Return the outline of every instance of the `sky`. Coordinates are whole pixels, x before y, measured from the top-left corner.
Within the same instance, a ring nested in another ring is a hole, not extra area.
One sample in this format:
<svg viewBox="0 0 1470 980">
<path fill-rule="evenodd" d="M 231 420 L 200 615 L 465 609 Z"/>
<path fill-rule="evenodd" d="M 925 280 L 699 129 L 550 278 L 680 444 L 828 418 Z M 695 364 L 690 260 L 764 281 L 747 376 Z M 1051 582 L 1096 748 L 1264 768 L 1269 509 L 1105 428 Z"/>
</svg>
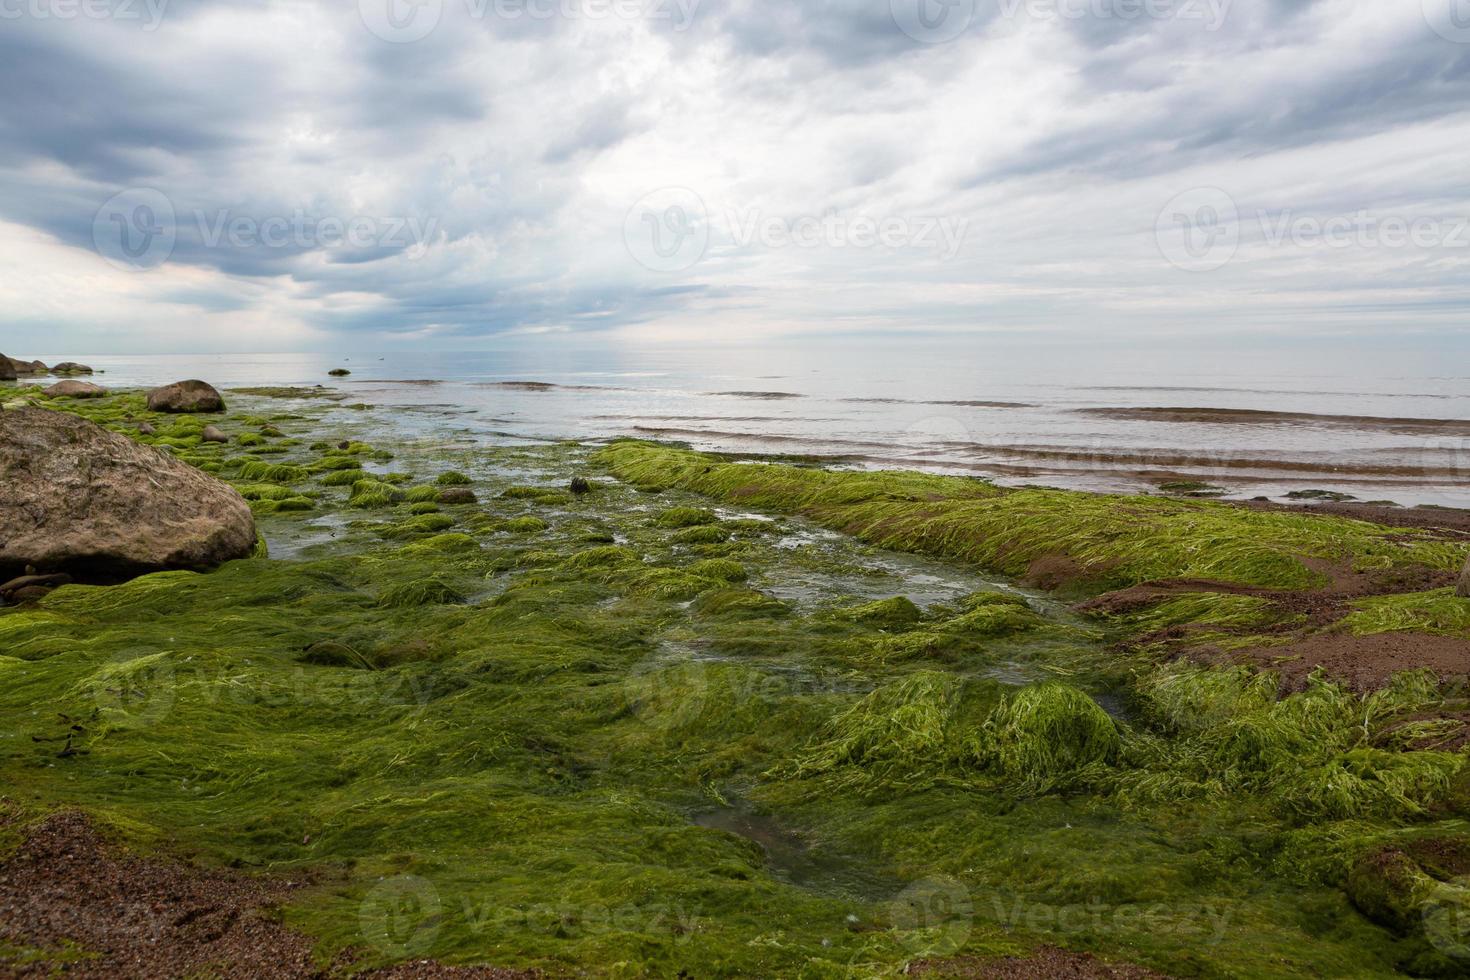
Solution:
<svg viewBox="0 0 1470 980">
<path fill-rule="evenodd" d="M 0 0 L 0 349 L 7 353 L 443 349 L 603 340 L 633 344 L 759 344 L 789 338 L 1000 337 L 1083 345 L 1102 337 L 1194 343 L 1356 343 L 1436 349 L 1464 341 L 1470 288 L 1470 0 L 282 0 Z"/>
</svg>

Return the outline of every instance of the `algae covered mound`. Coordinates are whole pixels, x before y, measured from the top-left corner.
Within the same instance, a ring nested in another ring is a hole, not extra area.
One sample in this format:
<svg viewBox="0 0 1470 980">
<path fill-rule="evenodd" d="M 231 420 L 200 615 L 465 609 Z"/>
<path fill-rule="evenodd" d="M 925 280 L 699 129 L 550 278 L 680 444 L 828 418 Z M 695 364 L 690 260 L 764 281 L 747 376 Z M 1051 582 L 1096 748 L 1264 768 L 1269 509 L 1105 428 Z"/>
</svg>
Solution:
<svg viewBox="0 0 1470 980">
<path fill-rule="evenodd" d="M 1429 672 L 1403 672 L 1378 690 L 1354 690 L 1321 673 L 1294 685 L 1254 666 L 1172 660 L 1156 637 L 1185 631 L 1216 644 L 1323 629 L 1353 636 L 1408 629 L 1470 640 L 1451 589 L 1404 573 L 1453 575 L 1465 546 L 1354 522 L 1246 512 L 1209 503 L 1000 489 L 977 480 L 741 463 L 644 443 L 446 447 L 397 430 L 390 412 L 235 391 L 216 426 L 249 444 L 202 442 L 200 419 L 151 413 L 136 392 L 66 406 L 234 483 L 252 503 L 269 552 L 204 574 L 166 571 L 111 587 L 64 585 L 36 604 L 0 613 L 0 779 L 30 815 L 74 806 L 142 852 L 167 851 L 281 882 L 281 921 L 310 939 L 320 959 L 363 969 L 421 960 L 582 975 L 802 976 L 969 975 L 1055 947 L 1187 976 L 1453 975 L 1466 964 L 1456 925 L 1470 909 L 1470 786 L 1463 748 L 1464 691 Z M 1042 558 L 1067 559 L 1078 591 L 1174 580 L 1081 614 L 1014 578 Z M 1358 594 L 1324 615 L 1282 605 L 1336 571 L 1398 574 L 1404 591 Z M 0 961 L 51 964 L 72 952 L 6 935 Z M 443 489 L 471 485 L 475 502 L 440 504 Z M 559 489 L 602 467 L 595 494 Z"/>
<path fill-rule="evenodd" d="M 1423 564 L 1439 568 L 1458 568 L 1465 548 L 1439 541 L 1428 533 L 1410 534 L 1357 521 L 1245 510 L 1214 502 L 1096 494 L 1038 488 L 1007 490 L 976 479 L 897 472 L 837 472 L 786 465 L 730 463 L 713 456 L 630 440 L 611 445 L 599 457 L 617 476 L 644 487 L 684 489 L 751 506 L 798 514 L 882 546 L 962 558 L 1014 575 L 1024 575 L 1038 562 L 1065 566 L 1067 579 L 1097 591 L 1158 579 L 1201 578 L 1248 586 L 1292 588 L 1321 584 L 1322 574 L 1311 561 L 1343 562 L 1358 570 Z"/>
</svg>

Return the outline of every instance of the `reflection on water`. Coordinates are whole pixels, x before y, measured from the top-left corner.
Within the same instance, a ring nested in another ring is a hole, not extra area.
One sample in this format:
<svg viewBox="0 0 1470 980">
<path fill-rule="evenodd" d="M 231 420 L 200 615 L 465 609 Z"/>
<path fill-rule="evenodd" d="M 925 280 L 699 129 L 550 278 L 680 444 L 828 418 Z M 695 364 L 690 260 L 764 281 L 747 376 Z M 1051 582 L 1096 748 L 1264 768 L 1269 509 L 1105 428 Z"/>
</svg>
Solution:
<svg viewBox="0 0 1470 980">
<path fill-rule="evenodd" d="M 1167 364 L 1157 356 L 1007 349 L 891 347 L 670 350 L 607 346 L 459 353 L 94 356 L 7 351 L 14 356 L 85 360 L 105 372 L 93 380 L 120 388 L 201 376 L 219 386 L 333 384 L 352 401 L 397 407 L 424 438 L 492 439 L 636 436 L 684 441 L 702 449 L 823 456 L 853 467 L 911 467 L 988 476 L 1009 484 L 1033 483 L 1101 490 L 1147 490 L 1167 481 L 1198 480 L 1220 485 L 1233 497 L 1281 496 L 1293 489 L 1332 488 L 1363 498 L 1470 507 L 1470 378 L 1444 376 L 1440 363 L 1393 363 L 1368 351 L 1354 362 L 1305 354 L 1297 364 L 1202 354 Z M 327 378 L 334 366 L 351 370 L 347 378 Z"/>
</svg>

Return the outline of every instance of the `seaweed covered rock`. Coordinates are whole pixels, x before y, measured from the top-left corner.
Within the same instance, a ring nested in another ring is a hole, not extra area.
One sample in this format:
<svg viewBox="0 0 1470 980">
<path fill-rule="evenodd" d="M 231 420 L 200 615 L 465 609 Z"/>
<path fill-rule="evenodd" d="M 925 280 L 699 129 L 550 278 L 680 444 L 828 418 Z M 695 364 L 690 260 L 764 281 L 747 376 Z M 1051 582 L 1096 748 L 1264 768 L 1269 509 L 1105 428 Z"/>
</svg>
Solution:
<svg viewBox="0 0 1470 980">
<path fill-rule="evenodd" d="M 1457 596 L 1466 598 L 1470 598 L 1470 560 L 1468 560 L 1461 574 L 1456 592 Z"/>
<path fill-rule="evenodd" d="M 155 388 L 149 391 L 147 397 L 147 407 L 149 411 L 175 413 L 214 412 L 224 411 L 225 406 L 222 397 L 215 388 L 202 380 L 190 379 Z"/>
<path fill-rule="evenodd" d="M 51 368 L 51 373 L 55 375 L 92 374 L 94 370 L 89 366 L 75 362 L 66 361 L 58 363 Z"/>
<path fill-rule="evenodd" d="M 73 380 L 63 380 L 43 389 L 43 394 L 52 398 L 93 398 L 105 396 L 108 392 L 104 388 L 93 383 Z"/>
<path fill-rule="evenodd" d="M 247 502 L 230 486 L 160 451 L 67 413 L 31 408 L 0 413 L 0 575 L 16 574 L 30 564 L 44 572 L 64 571 L 83 581 L 110 581 L 160 569 L 205 567 L 252 554 L 257 543 L 254 522 Z"/>
<path fill-rule="evenodd" d="M 434 499 L 440 504 L 472 504 L 477 502 L 476 496 L 472 490 L 462 487 L 449 487 L 437 491 Z"/>
<path fill-rule="evenodd" d="M 1359 858 L 1352 867 L 1344 884 L 1344 889 L 1353 905 L 1367 918 L 1400 934 L 1410 933 L 1421 919 L 1414 895 L 1426 877 L 1417 864 L 1401 851 L 1391 848 L 1381 848 Z"/>
</svg>

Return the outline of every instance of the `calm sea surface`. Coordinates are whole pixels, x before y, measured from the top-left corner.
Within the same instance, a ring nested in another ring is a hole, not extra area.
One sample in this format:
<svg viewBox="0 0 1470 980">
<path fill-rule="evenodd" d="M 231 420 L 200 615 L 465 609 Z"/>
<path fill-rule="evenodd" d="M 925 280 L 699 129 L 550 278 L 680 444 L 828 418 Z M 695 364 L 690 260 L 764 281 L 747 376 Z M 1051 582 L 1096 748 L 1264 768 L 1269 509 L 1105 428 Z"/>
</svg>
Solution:
<svg viewBox="0 0 1470 980">
<path fill-rule="evenodd" d="M 824 345 L 819 348 L 667 350 L 597 347 L 447 353 L 86 356 L 7 351 L 15 356 L 81 360 L 106 373 L 93 379 L 111 387 L 143 386 L 198 376 L 222 388 L 250 385 L 331 385 L 354 401 L 403 410 L 393 418 L 424 439 L 446 434 L 497 443 L 527 438 L 593 438 L 626 435 L 685 442 L 702 449 L 829 456 L 845 466 L 924 468 L 985 475 L 1007 484 L 1032 483 L 1092 489 L 1149 489 L 1169 480 L 1197 480 L 1225 487 L 1230 497 L 1281 496 L 1293 490 L 1326 489 L 1405 504 L 1470 505 L 1470 367 L 1455 358 L 1298 355 L 1289 366 L 1276 355 L 1251 358 L 1218 352 L 1165 359 L 1124 352 L 1109 356 L 1058 350 L 1029 351 Z M 327 377 L 334 366 L 352 370 L 346 379 Z"/>
</svg>

